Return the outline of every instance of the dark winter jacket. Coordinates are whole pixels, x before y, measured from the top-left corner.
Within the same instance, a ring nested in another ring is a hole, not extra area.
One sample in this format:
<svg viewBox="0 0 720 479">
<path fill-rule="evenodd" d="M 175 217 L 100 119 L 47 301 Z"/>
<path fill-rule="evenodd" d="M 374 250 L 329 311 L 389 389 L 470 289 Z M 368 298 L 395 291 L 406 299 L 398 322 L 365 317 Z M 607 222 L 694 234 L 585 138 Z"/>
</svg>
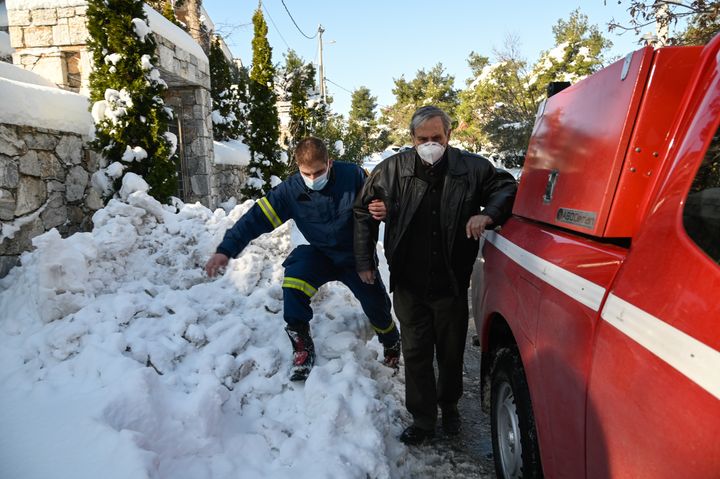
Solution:
<svg viewBox="0 0 720 479">
<path fill-rule="evenodd" d="M 227 231 L 216 251 L 231 258 L 235 257 L 246 247 L 248 243 L 262 234 L 271 231 L 290 219 L 294 220 L 298 228 L 310 244 L 325 254 L 335 265 L 343 267 L 354 267 L 352 228 L 353 228 L 353 203 L 366 178 L 365 172 L 359 167 L 348 163 L 334 162 L 327 185 L 321 191 L 315 191 L 306 187 L 300 174 L 296 173 L 274 188 L 260 200 Z"/>
<path fill-rule="evenodd" d="M 466 239 L 465 226 L 470 217 L 482 213 L 492 218 L 495 225 L 500 225 L 510 216 L 517 187 L 516 181 L 507 171 L 497 169 L 485 158 L 448 146 L 444 161 L 448 161 L 440 203 L 441 232 L 443 243 L 443 256 L 453 282 L 452 289 L 455 295 L 462 294 L 467 287 L 478 248 L 478 241 Z M 398 247 L 428 188 L 428 184 L 416 175 L 416 149 L 410 149 L 388 158 L 376 166 L 355 202 L 354 213 L 355 218 L 354 243 L 356 266 L 358 271 L 376 270 L 375 253 L 379 223 L 370 216 L 367 207 L 373 199 L 383 199 L 387 208 L 385 223 L 384 250 L 391 271 L 390 290 L 394 288 L 393 270 L 400 255 Z"/>
</svg>

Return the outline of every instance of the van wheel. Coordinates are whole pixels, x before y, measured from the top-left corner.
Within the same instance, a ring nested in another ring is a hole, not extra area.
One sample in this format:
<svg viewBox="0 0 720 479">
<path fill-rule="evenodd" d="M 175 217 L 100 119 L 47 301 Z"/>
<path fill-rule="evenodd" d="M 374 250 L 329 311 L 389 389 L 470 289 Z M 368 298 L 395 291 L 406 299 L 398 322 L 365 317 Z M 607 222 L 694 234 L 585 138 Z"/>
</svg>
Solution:
<svg viewBox="0 0 720 479">
<path fill-rule="evenodd" d="M 527 382 L 519 354 L 516 349 L 502 348 L 495 355 L 491 373 L 491 424 L 494 459 L 497 477 L 505 479 L 517 479 L 542 478 L 542 471 L 536 429 Z"/>
</svg>

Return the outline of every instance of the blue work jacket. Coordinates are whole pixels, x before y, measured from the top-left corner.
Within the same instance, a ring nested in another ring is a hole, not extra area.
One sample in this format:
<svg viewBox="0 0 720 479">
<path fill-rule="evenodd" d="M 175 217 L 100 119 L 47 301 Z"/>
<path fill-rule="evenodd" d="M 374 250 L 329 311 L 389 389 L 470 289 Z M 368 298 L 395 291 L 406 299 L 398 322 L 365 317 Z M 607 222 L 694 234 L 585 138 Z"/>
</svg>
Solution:
<svg viewBox="0 0 720 479">
<path fill-rule="evenodd" d="M 331 168 L 329 181 L 321 190 L 315 191 L 306 187 L 300 173 L 295 173 L 271 190 L 261 199 L 227 231 L 216 251 L 232 258 L 236 257 L 253 239 L 282 225 L 285 221 L 292 219 L 309 243 L 323 253 L 337 266 L 354 268 L 355 263 L 353 251 L 353 205 L 357 194 L 363 186 L 366 176 L 364 170 L 354 164 L 339 162 L 334 162 Z"/>
</svg>

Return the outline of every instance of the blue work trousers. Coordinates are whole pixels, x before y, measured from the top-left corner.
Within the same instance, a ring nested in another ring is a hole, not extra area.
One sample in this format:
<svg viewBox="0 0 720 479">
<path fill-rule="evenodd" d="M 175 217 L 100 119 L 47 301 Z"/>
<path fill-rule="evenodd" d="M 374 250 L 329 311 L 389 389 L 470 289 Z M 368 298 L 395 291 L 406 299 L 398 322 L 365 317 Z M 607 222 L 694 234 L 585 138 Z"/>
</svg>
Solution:
<svg viewBox="0 0 720 479">
<path fill-rule="evenodd" d="M 390 300 L 380 276 L 376 278 L 374 284 L 363 283 L 353 267 L 338 267 L 318 249 L 310 245 L 301 245 L 291 252 L 283 264 L 285 268 L 285 277 L 283 282 L 284 318 L 289 326 L 307 324 L 313 315 L 310 303 L 312 297 L 322 285 L 330 281 L 339 281 L 346 285 L 359 301 L 363 310 L 377 334 L 381 343 L 386 346 L 392 346 L 399 338 L 399 332 L 392 318 Z"/>
</svg>

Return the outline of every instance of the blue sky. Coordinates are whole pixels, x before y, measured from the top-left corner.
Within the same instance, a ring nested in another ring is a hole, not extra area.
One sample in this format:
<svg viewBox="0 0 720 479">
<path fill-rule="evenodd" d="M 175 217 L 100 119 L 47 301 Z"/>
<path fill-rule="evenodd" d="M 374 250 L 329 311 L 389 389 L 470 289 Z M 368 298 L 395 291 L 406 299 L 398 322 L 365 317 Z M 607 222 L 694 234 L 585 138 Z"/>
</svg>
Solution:
<svg viewBox="0 0 720 479">
<path fill-rule="evenodd" d="M 410 81 L 421 67 L 428 70 L 441 61 L 446 72 L 454 76 L 456 87 L 462 87 L 471 73 L 466 61 L 471 50 L 492 58 L 494 49 L 501 48 L 508 34 L 516 36 L 526 59 L 534 63 L 541 51 L 553 48 L 552 26 L 561 18 L 566 18 L 577 7 L 614 43 L 610 56 L 620 56 L 638 48 L 633 32 L 620 36 L 606 32 L 610 18 L 627 22 L 629 15 L 626 11 L 628 0 L 619 5 L 616 0 L 589 0 L 571 1 L 539 0 L 507 1 L 467 0 L 383 0 L 348 1 L 334 0 L 285 0 L 285 4 L 300 28 L 312 37 L 321 23 L 325 31 L 323 37 L 325 66 L 328 92 L 334 97 L 333 110 L 346 115 L 350 107 L 350 92 L 361 86 L 368 87 L 381 106 L 394 103 L 393 80 L 403 76 Z M 251 18 L 258 5 L 257 0 L 204 0 L 203 4 L 216 26 L 225 33 L 231 32 L 229 25 L 236 26 L 227 40 L 234 55 L 240 57 L 245 65 L 252 60 L 251 42 L 253 34 Z M 264 0 L 262 9 L 269 28 L 268 38 L 273 50 L 273 63 L 284 63 L 283 54 L 291 47 L 306 61 L 318 61 L 318 42 L 304 37 L 294 25 L 280 0 Z"/>
</svg>

